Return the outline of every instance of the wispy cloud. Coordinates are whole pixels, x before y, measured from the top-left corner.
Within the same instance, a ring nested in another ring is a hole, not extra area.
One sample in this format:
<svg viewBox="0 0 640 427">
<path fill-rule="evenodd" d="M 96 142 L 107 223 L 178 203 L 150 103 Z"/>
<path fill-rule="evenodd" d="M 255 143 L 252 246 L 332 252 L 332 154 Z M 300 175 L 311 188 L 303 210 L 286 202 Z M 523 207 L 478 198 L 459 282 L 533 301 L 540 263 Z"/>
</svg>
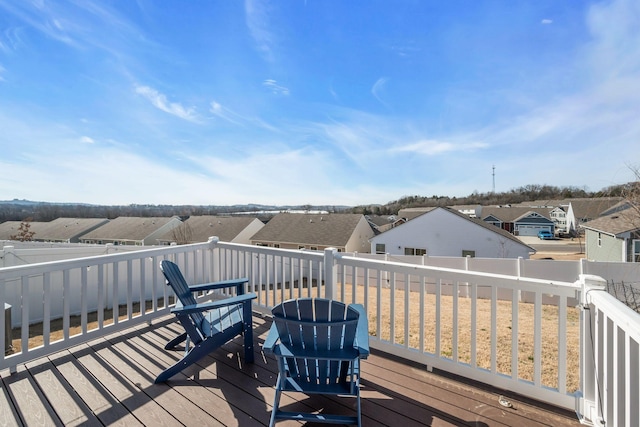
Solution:
<svg viewBox="0 0 640 427">
<path fill-rule="evenodd" d="M 554 21 L 550 19 L 546 19 L 546 18 L 541 20 L 541 24 L 546 25 L 552 24 L 553 22 Z"/>
<path fill-rule="evenodd" d="M 215 116 L 231 123 L 240 125 L 241 124 L 240 120 L 244 119 L 229 109 L 223 106 L 219 103 L 213 100 L 210 104 L 210 112 Z"/>
<path fill-rule="evenodd" d="M 270 27 L 269 4 L 264 0 L 245 0 L 245 8 L 246 24 L 252 37 L 256 44 L 258 50 L 267 61 L 272 62 L 274 61 L 273 47 L 275 43 L 275 36 Z"/>
<path fill-rule="evenodd" d="M 394 148 L 390 151 L 408 152 L 430 156 L 434 156 L 447 153 L 456 152 L 472 152 L 487 148 L 490 146 L 488 144 L 479 142 L 463 143 L 454 143 L 445 141 L 433 140 L 423 140 L 410 144 Z"/>
<path fill-rule="evenodd" d="M 135 92 L 148 100 L 155 107 L 167 113 L 188 121 L 195 122 L 199 121 L 194 107 L 187 108 L 176 102 L 169 102 L 165 95 L 150 87 L 146 86 L 135 86 Z"/>
<path fill-rule="evenodd" d="M 389 79 L 385 77 L 381 77 L 376 81 L 372 87 L 371 92 L 374 97 L 381 103 L 387 107 L 387 103 L 381 98 L 381 92 L 383 91 L 386 84 L 388 80 Z"/>
<path fill-rule="evenodd" d="M 276 80 L 270 79 L 268 79 L 263 82 L 263 86 L 264 86 L 270 90 L 273 94 L 280 95 L 285 95 L 285 96 L 290 94 L 290 92 L 288 88 L 278 84 Z"/>
<path fill-rule="evenodd" d="M 95 142 L 95 140 L 90 137 L 86 136 L 82 136 L 80 139 L 81 142 L 87 144 L 94 144 Z"/>
</svg>

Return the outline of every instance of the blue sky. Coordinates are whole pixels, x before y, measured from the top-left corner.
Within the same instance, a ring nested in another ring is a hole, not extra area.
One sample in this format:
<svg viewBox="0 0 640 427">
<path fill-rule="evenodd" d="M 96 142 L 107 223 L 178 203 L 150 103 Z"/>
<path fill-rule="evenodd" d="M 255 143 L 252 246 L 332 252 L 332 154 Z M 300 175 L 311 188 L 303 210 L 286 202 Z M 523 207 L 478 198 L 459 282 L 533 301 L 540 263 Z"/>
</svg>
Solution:
<svg viewBox="0 0 640 427">
<path fill-rule="evenodd" d="M 235 204 L 239 203 L 352 205 L 387 202 L 408 195 L 464 196 L 493 190 L 492 168 L 495 164 L 495 189 L 499 192 L 530 184 L 582 187 L 592 191 L 633 180 L 632 169 L 640 166 L 640 3 L 636 0 L 595 1 L 559 0 L 519 1 L 473 1 L 383 0 L 341 1 L 295 0 L 93 1 L 0 0 L 0 200 L 17 198 L 43 201 L 106 204 Z"/>
</svg>

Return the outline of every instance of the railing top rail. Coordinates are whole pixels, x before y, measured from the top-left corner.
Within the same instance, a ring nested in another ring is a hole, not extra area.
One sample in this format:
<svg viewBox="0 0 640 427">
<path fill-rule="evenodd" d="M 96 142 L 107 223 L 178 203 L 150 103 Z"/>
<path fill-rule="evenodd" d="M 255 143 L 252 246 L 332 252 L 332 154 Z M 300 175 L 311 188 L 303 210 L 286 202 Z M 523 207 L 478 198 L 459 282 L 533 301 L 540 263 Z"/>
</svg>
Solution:
<svg viewBox="0 0 640 427">
<path fill-rule="evenodd" d="M 604 312 L 606 316 L 617 324 L 637 342 L 640 343 L 640 314 L 636 312 L 612 295 L 602 289 L 589 289 L 586 293 L 585 298 L 587 303 L 593 305 L 598 309 Z"/>
<path fill-rule="evenodd" d="M 518 276 L 440 267 L 404 263 L 392 261 L 365 259 L 348 255 L 338 254 L 336 258 L 338 263 L 350 266 L 364 268 L 372 268 L 404 274 L 453 280 L 460 282 L 491 284 L 496 286 L 524 290 L 546 291 L 555 294 L 564 294 L 568 296 L 575 296 L 575 292 L 583 290 L 579 282 L 567 282 Z"/>
<path fill-rule="evenodd" d="M 142 249 L 137 251 L 108 254 L 38 263 L 0 268 L 0 279 L 5 279 L 12 278 L 28 274 L 40 274 L 51 271 L 73 269 L 100 264 L 137 259 L 162 255 L 166 255 L 186 252 L 190 252 L 200 249 L 210 249 L 210 242 L 185 245 L 179 245 L 155 247 L 148 249 Z"/>
<path fill-rule="evenodd" d="M 269 254 L 277 254 L 283 256 L 291 256 L 297 258 L 303 259 L 324 260 L 324 253 L 321 251 L 304 250 L 294 249 L 277 248 L 264 246 L 250 245 L 226 242 L 215 242 L 215 246 L 223 249 L 236 250 L 246 252 Z"/>
</svg>

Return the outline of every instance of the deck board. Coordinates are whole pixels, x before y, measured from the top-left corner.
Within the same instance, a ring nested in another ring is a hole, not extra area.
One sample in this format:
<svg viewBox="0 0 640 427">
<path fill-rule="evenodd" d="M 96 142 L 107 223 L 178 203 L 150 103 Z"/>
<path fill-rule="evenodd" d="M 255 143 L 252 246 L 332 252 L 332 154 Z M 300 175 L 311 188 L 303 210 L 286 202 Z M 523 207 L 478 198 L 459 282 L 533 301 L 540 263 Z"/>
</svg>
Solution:
<svg viewBox="0 0 640 427">
<path fill-rule="evenodd" d="M 256 356 L 254 364 L 243 365 L 242 338 L 237 338 L 205 358 L 197 365 L 177 375 L 165 384 L 154 384 L 155 375 L 182 357 L 182 350 L 166 351 L 163 345 L 182 330 L 170 316 L 151 325 L 142 325 L 18 367 L 18 373 L 0 372 L 0 425 L 141 425 L 154 427 L 185 425 L 228 426 L 263 426 L 268 424 L 277 373 L 276 361 L 259 351 L 270 326 L 269 320 L 256 315 L 254 322 Z M 516 425 L 539 426 L 580 426 L 575 415 L 499 390 L 461 380 L 455 377 L 427 372 L 425 368 L 374 351 L 362 366 L 362 413 L 364 426 L 511 426 Z M 284 407 L 353 413 L 355 400 L 351 398 L 293 395 L 284 394 L 281 401 Z M 514 408 L 504 408 L 497 401 L 502 393 L 512 401 Z M 299 426 L 299 422 L 283 421 L 278 427 Z"/>
</svg>

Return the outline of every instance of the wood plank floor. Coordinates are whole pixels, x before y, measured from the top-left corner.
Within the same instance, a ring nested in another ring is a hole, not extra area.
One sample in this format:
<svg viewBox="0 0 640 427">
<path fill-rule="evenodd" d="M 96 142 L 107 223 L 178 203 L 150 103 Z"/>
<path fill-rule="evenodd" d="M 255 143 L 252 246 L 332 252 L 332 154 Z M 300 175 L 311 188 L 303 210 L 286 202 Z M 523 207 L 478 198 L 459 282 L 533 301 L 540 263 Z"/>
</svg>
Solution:
<svg viewBox="0 0 640 427">
<path fill-rule="evenodd" d="M 165 384 L 152 384 L 156 375 L 180 357 L 182 351 L 164 351 L 163 344 L 180 332 L 180 326 L 171 318 L 123 332 L 19 367 L 18 372 L 12 375 L 5 371 L 0 373 L 0 426 L 92 425 L 161 426 L 261 426 L 268 425 L 276 377 L 275 361 L 259 351 L 270 325 L 269 320 L 256 315 L 254 322 L 256 345 L 256 363 L 243 366 L 241 339 L 234 340 L 202 361 L 200 365 L 180 374 Z M 574 414 L 560 411 L 520 397 L 504 394 L 514 406 L 506 409 L 497 402 L 502 391 L 459 381 L 455 378 L 428 372 L 422 367 L 405 363 L 382 354 L 375 353 L 363 363 L 362 384 L 362 402 L 363 422 L 364 426 L 580 426 Z M 332 412 L 353 413 L 353 398 L 331 398 L 284 395 L 281 403 L 290 409 L 301 408 Z M 300 425 L 296 422 L 280 422 L 277 426 Z"/>
</svg>

